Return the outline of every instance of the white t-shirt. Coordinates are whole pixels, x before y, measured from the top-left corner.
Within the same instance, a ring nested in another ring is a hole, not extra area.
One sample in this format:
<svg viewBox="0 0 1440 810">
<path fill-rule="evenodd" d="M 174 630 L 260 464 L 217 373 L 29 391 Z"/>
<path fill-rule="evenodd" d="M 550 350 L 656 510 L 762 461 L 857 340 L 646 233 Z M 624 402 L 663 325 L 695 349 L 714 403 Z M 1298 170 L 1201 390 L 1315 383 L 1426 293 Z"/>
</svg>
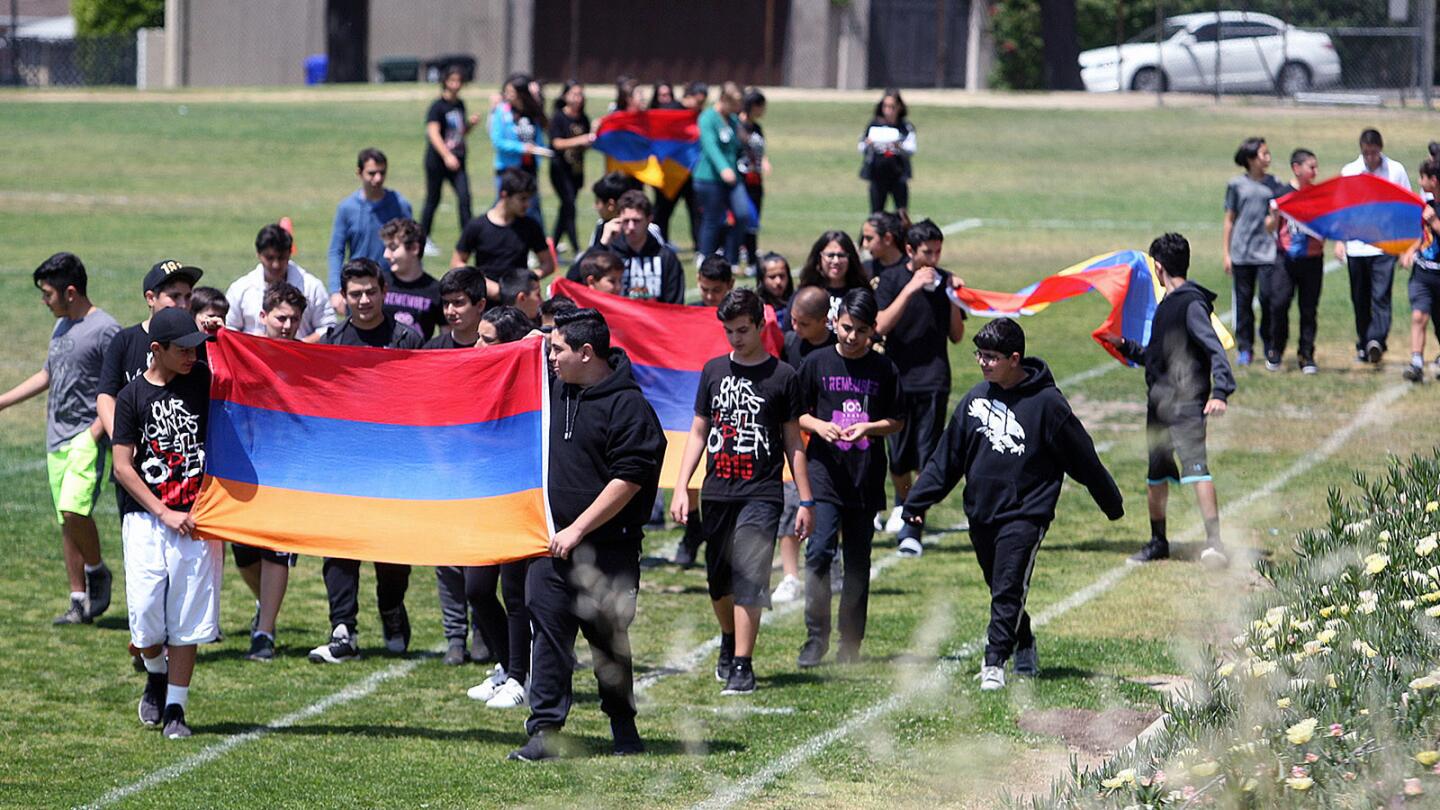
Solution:
<svg viewBox="0 0 1440 810">
<path fill-rule="evenodd" d="M 225 293 L 231 307 L 226 319 L 226 327 L 249 334 L 264 335 L 265 329 L 261 316 L 266 285 L 263 266 L 257 263 L 254 269 L 234 282 Z M 296 337 L 302 339 L 316 332 L 321 332 L 336 324 L 336 316 L 323 282 L 292 261 L 288 265 L 285 281 L 301 290 L 307 302 Z"/>
<path fill-rule="evenodd" d="M 1341 176 L 1350 176 L 1368 173 L 1379 177 L 1408 190 L 1414 191 L 1404 167 L 1399 162 L 1382 155 L 1380 164 L 1376 171 L 1369 171 L 1366 167 L 1362 156 L 1342 168 Z M 1359 257 L 1378 256 L 1383 254 L 1382 250 L 1364 242 L 1352 240 L 1345 243 L 1346 255 Z"/>
</svg>

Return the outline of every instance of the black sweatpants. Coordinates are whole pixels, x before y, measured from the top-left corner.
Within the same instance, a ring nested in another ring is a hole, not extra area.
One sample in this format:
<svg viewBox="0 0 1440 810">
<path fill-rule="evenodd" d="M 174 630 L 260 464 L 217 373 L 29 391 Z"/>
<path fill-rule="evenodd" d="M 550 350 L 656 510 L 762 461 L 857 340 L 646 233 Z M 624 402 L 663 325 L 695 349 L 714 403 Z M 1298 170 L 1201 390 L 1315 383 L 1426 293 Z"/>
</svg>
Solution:
<svg viewBox="0 0 1440 810">
<path fill-rule="evenodd" d="M 1256 341 L 1256 326 L 1252 303 L 1258 294 L 1260 309 L 1259 340 L 1266 352 L 1270 352 L 1272 343 L 1271 324 L 1270 278 L 1274 265 L 1234 264 L 1232 268 L 1235 337 L 1237 352 L 1253 352 L 1253 346 Z"/>
<path fill-rule="evenodd" d="M 463 158 L 460 168 L 453 172 L 448 169 L 438 154 L 428 151 L 424 160 L 424 167 L 426 179 L 426 197 L 420 224 L 428 240 L 432 228 L 434 216 L 439 204 L 444 182 L 448 181 L 456 193 L 460 228 L 461 232 L 472 217 L 471 198 L 468 176 Z"/>
<path fill-rule="evenodd" d="M 1357 351 L 1364 351 L 1368 343 L 1373 340 L 1379 343 L 1383 352 L 1388 349 L 1388 339 L 1392 318 L 1392 299 L 1393 279 L 1396 262 L 1396 256 L 1375 256 L 1347 257 L 1352 305 L 1357 338 L 1356 345 Z"/>
<path fill-rule="evenodd" d="M 699 227 L 700 221 L 699 208 L 692 182 L 688 177 L 674 199 L 669 198 L 657 190 L 654 208 L 654 222 L 658 226 L 665 241 L 678 245 L 678 241 L 671 238 L 669 227 L 671 218 L 682 199 L 686 205 L 692 249 L 699 245 Z"/>
<path fill-rule="evenodd" d="M 971 524 L 970 537 L 985 580 L 991 591 L 991 614 L 987 632 L 985 662 L 986 666 L 1002 666 L 1016 650 L 1033 646 L 1035 642 L 1028 613 L 1025 608 L 1033 565 L 1048 524 L 1027 520 L 1017 520 L 996 524 Z"/>
<path fill-rule="evenodd" d="M 530 670 L 531 638 L 530 617 L 525 605 L 526 579 L 530 559 L 492 566 L 479 566 L 466 568 L 465 591 L 470 603 L 479 605 L 477 614 L 481 632 L 494 656 L 505 666 L 507 675 L 523 684 Z M 504 600 L 503 608 L 495 596 L 497 581 Z"/>
<path fill-rule="evenodd" d="M 887 197 L 892 199 L 897 210 L 908 209 L 908 180 L 905 175 L 903 163 L 898 159 L 893 158 L 889 159 L 882 158 L 874 161 L 871 165 L 869 192 L 870 209 L 872 213 L 886 211 L 885 204 Z"/>
<path fill-rule="evenodd" d="M 1323 284 L 1323 256 L 1291 258 L 1281 254 L 1271 274 L 1271 344 L 1266 358 L 1277 362 L 1283 357 L 1289 337 L 1289 312 L 1291 303 L 1298 293 L 1299 325 L 1298 356 L 1302 361 L 1313 360 L 1317 327 L 1317 312 Z"/>
<path fill-rule="evenodd" d="M 628 629 L 634 619 L 639 575 L 639 548 L 630 544 L 611 546 L 582 541 L 567 560 L 543 557 L 531 561 L 526 582 L 526 602 L 534 631 L 530 693 L 531 714 L 526 723 L 526 733 L 533 735 L 541 730 L 558 730 L 565 724 L 572 701 L 572 684 L 575 665 L 574 648 L 577 632 L 582 633 L 590 646 L 602 709 L 614 721 L 632 721 L 636 713 L 633 680 L 633 664 Z"/>
<path fill-rule="evenodd" d="M 343 624 L 354 634 L 357 624 L 359 606 L 358 602 L 361 561 L 328 557 L 323 560 L 322 571 L 330 607 L 331 628 Z M 409 565 L 375 562 L 374 568 L 378 609 L 382 613 L 403 605 L 411 570 Z"/>
<path fill-rule="evenodd" d="M 563 237 L 568 238 L 577 257 L 581 251 L 576 228 L 576 218 L 577 212 L 576 199 L 579 189 L 583 187 L 584 177 L 571 172 L 563 162 L 557 159 L 551 161 L 549 173 L 552 186 L 556 193 L 559 208 L 552 236 L 553 243 L 558 247 Z"/>
<path fill-rule="evenodd" d="M 758 232 L 760 228 L 760 218 L 763 204 L 764 192 L 763 184 L 752 184 L 747 182 L 746 189 L 755 210 L 755 221 L 750 229 L 745 234 L 742 241 L 745 250 L 751 267 L 756 269 L 758 275 L 759 262 L 758 241 Z"/>
<path fill-rule="evenodd" d="M 864 637 L 867 620 L 875 510 L 820 501 L 816 506 L 814 531 L 805 544 L 805 623 L 809 637 L 820 639 L 828 646 L 831 629 L 831 566 L 837 551 L 843 555 L 843 579 L 839 609 L 839 631 L 842 646 L 858 646 Z"/>
</svg>

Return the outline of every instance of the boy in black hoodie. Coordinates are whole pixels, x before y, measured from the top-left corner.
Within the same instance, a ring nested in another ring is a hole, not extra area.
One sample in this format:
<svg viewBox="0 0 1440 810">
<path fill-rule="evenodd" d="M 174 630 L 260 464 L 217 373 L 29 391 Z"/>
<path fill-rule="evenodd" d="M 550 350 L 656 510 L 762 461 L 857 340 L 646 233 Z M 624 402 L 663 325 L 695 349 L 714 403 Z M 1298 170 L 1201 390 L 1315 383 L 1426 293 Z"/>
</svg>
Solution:
<svg viewBox="0 0 1440 810">
<path fill-rule="evenodd" d="M 611 241 L 610 246 L 621 258 L 625 266 L 622 282 L 622 295 L 631 298 L 646 299 L 675 304 L 683 304 L 685 289 L 684 271 L 675 253 L 649 231 L 653 208 L 648 198 L 642 191 L 629 191 L 620 197 L 620 234 Z"/>
<path fill-rule="evenodd" d="M 1220 538 L 1217 499 L 1206 456 L 1206 416 L 1223 416 L 1235 384 L 1225 351 L 1210 321 L 1216 294 L 1186 279 L 1190 256 L 1188 240 L 1176 233 L 1167 233 L 1152 241 L 1149 251 L 1166 294 L 1154 312 L 1149 343 L 1145 347 L 1114 334 L 1105 338 L 1131 360 L 1144 366 L 1147 389 L 1147 431 L 1149 454 L 1147 503 L 1152 530 L 1151 540 L 1129 560 L 1142 563 L 1170 557 L 1166 533 L 1166 512 L 1170 482 L 1194 485 L 1208 540 L 1199 559 L 1210 567 L 1224 567 L 1228 561 Z"/>
<path fill-rule="evenodd" d="M 1086 488 L 1110 520 L 1123 517 L 1123 496 L 1098 457 L 1091 439 L 1056 385 L 1047 365 L 1040 358 L 1024 357 L 1025 340 L 1022 328 L 1009 318 L 996 318 L 973 337 L 984 381 L 972 388 L 957 407 L 936 451 L 932 454 L 903 506 L 904 520 L 916 526 L 930 507 L 944 498 L 964 476 L 969 480 L 964 492 L 964 510 L 970 522 L 970 536 L 992 597 L 984 663 L 980 670 L 981 690 L 992 691 L 1005 686 L 1004 664 L 1013 654 L 1016 675 L 1038 674 L 1038 657 L 1025 604 L 1031 571 L 1041 542 L 1053 516 L 1066 473 Z"/>
<path fill-rule="evenodd" d="M 551 556 L 534 559 L 527 574 L 526 601 L 534 631 L 527 744 L 510 754 L 511 759 L 534 761 L 558 756 L 553 736 L 564 726 L 570 707 L 576 633 L 581 631 L 590 644 L 602 710 L 610 717 L 616 755 L 638 754 L 644 750 L 634 722 L 633 666 L 627 629 L 635 614 L 642 529 L 655 498 L 666 442 L 657 417 L 635 382 L 627 355 L 611 347 L 608 325 L 595 309 L 580 309 L 558 314 L 548 349 L 552 369 L 548 472 L 550 515 L 555 531 L 550 544 Z"/>
</svg>

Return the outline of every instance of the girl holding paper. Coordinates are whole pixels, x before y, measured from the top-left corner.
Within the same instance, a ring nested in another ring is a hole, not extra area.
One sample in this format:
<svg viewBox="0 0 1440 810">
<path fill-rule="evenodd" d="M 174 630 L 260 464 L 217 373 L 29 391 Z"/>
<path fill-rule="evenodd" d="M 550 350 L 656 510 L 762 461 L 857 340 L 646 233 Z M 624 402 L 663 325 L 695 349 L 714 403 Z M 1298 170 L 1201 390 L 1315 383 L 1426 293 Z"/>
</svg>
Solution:
<svg viewBox="0 0 1440 810">
<path fill-rule="evenodd" d="M 897 213 L 908 221 L 908 184 L 911 174 L 911 156 L 916 152 L 916 135 L 914 126 L 907 120 L 907 109 L 897 88 L 888 88 L 876 106 L 873 118 L 860 138 L 858 147 L 863 159 L 860 177 L 869 181 L 870 209 L 872 213 L 883 211 L 887 197 L 893 198 Z"/>
</svg>

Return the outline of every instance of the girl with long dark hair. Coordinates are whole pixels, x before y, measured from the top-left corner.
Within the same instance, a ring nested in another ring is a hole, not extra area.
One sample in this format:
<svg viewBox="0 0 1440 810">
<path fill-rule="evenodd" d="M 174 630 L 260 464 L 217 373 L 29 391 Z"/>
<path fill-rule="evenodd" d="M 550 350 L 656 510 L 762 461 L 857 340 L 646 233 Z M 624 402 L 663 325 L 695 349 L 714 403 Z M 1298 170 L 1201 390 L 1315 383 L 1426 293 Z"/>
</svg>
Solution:
<svg viewBox="0 0 1440 810">
<path fill-rule="evenodd" d="M 498 200 L 500 176 L 506 168 L 517 168 L 537 178 L 539 158 L 551 158 L 555 154 L 545 146 L 545 128 L 549 122 L 531 88 L 531 77 L 526 74 L 517 73 L 510 76 L 502 87 L 502 102 L 492 110 L 489 131 L 495 154 L 494 159 L 495 185 Z M 543 226 L 537 182 L 537 191 L 526 214 Z"/>
<path fill-rule="evenodd" d="M 817 286 L 825 289 L 832 300 L 828 320 L 833 323 L 839 304 L 850 290 L 870 287 L 870 278 L 851 237 L 845 231 L 832 230 L 822 233 L 816 240 L 800 272 L 799 286 Z"/>
<path fill-rule="evenodd" d="M 427 192 L 420 225 L 426 236 L 426 253 L 430 254 L 434 248 L 430 234 L 444 183 L 449 181 L 456 195 L 460 229 L 464 228 L 471 218 L 471 196 L 465 163 L 466 151 L 465 139 L 469 130 L 479 123 L 479 113 L 467 116 L 465 106 L 459 95 L 465 80 L 462 68 L 452 65 L 442 72 L 440 97 L 430 104 L 426 117 L 426 148 L 424 163 Z"/>
<path fill-rule="evenodd" d="M 556 104 L 549 128 L 551 144 L 557 155 L 550 163 L 550 179 L 557 196 L 559 210 L 551 239 L 559 249 L 562 237 L 568 237 L 572 248 L 577 255 L 580 251 L 576 229 L 576 195 L 584 184 L 584 160 L 586 150 L 594 140 L 590 120 L 585 112 L 585 93 L 583 84 L 573 79 L 566 82 Z"/>
<path fill-rule="evenodd" d="M 911 176 L 911 159 L 916 151 L 916 135 L 914 126 L 907 120 L 908 111 L 897 88 L 888 88 L 876 106 L 871 120 L 860 138 L 858 147 L 863 159 L 860 177 L 869 181 L 870 212 L 884 211 L 887 198 L 893 200 L 897 212 L 903 219 L 908 219 L 908 182 Z"/>
</svg>

